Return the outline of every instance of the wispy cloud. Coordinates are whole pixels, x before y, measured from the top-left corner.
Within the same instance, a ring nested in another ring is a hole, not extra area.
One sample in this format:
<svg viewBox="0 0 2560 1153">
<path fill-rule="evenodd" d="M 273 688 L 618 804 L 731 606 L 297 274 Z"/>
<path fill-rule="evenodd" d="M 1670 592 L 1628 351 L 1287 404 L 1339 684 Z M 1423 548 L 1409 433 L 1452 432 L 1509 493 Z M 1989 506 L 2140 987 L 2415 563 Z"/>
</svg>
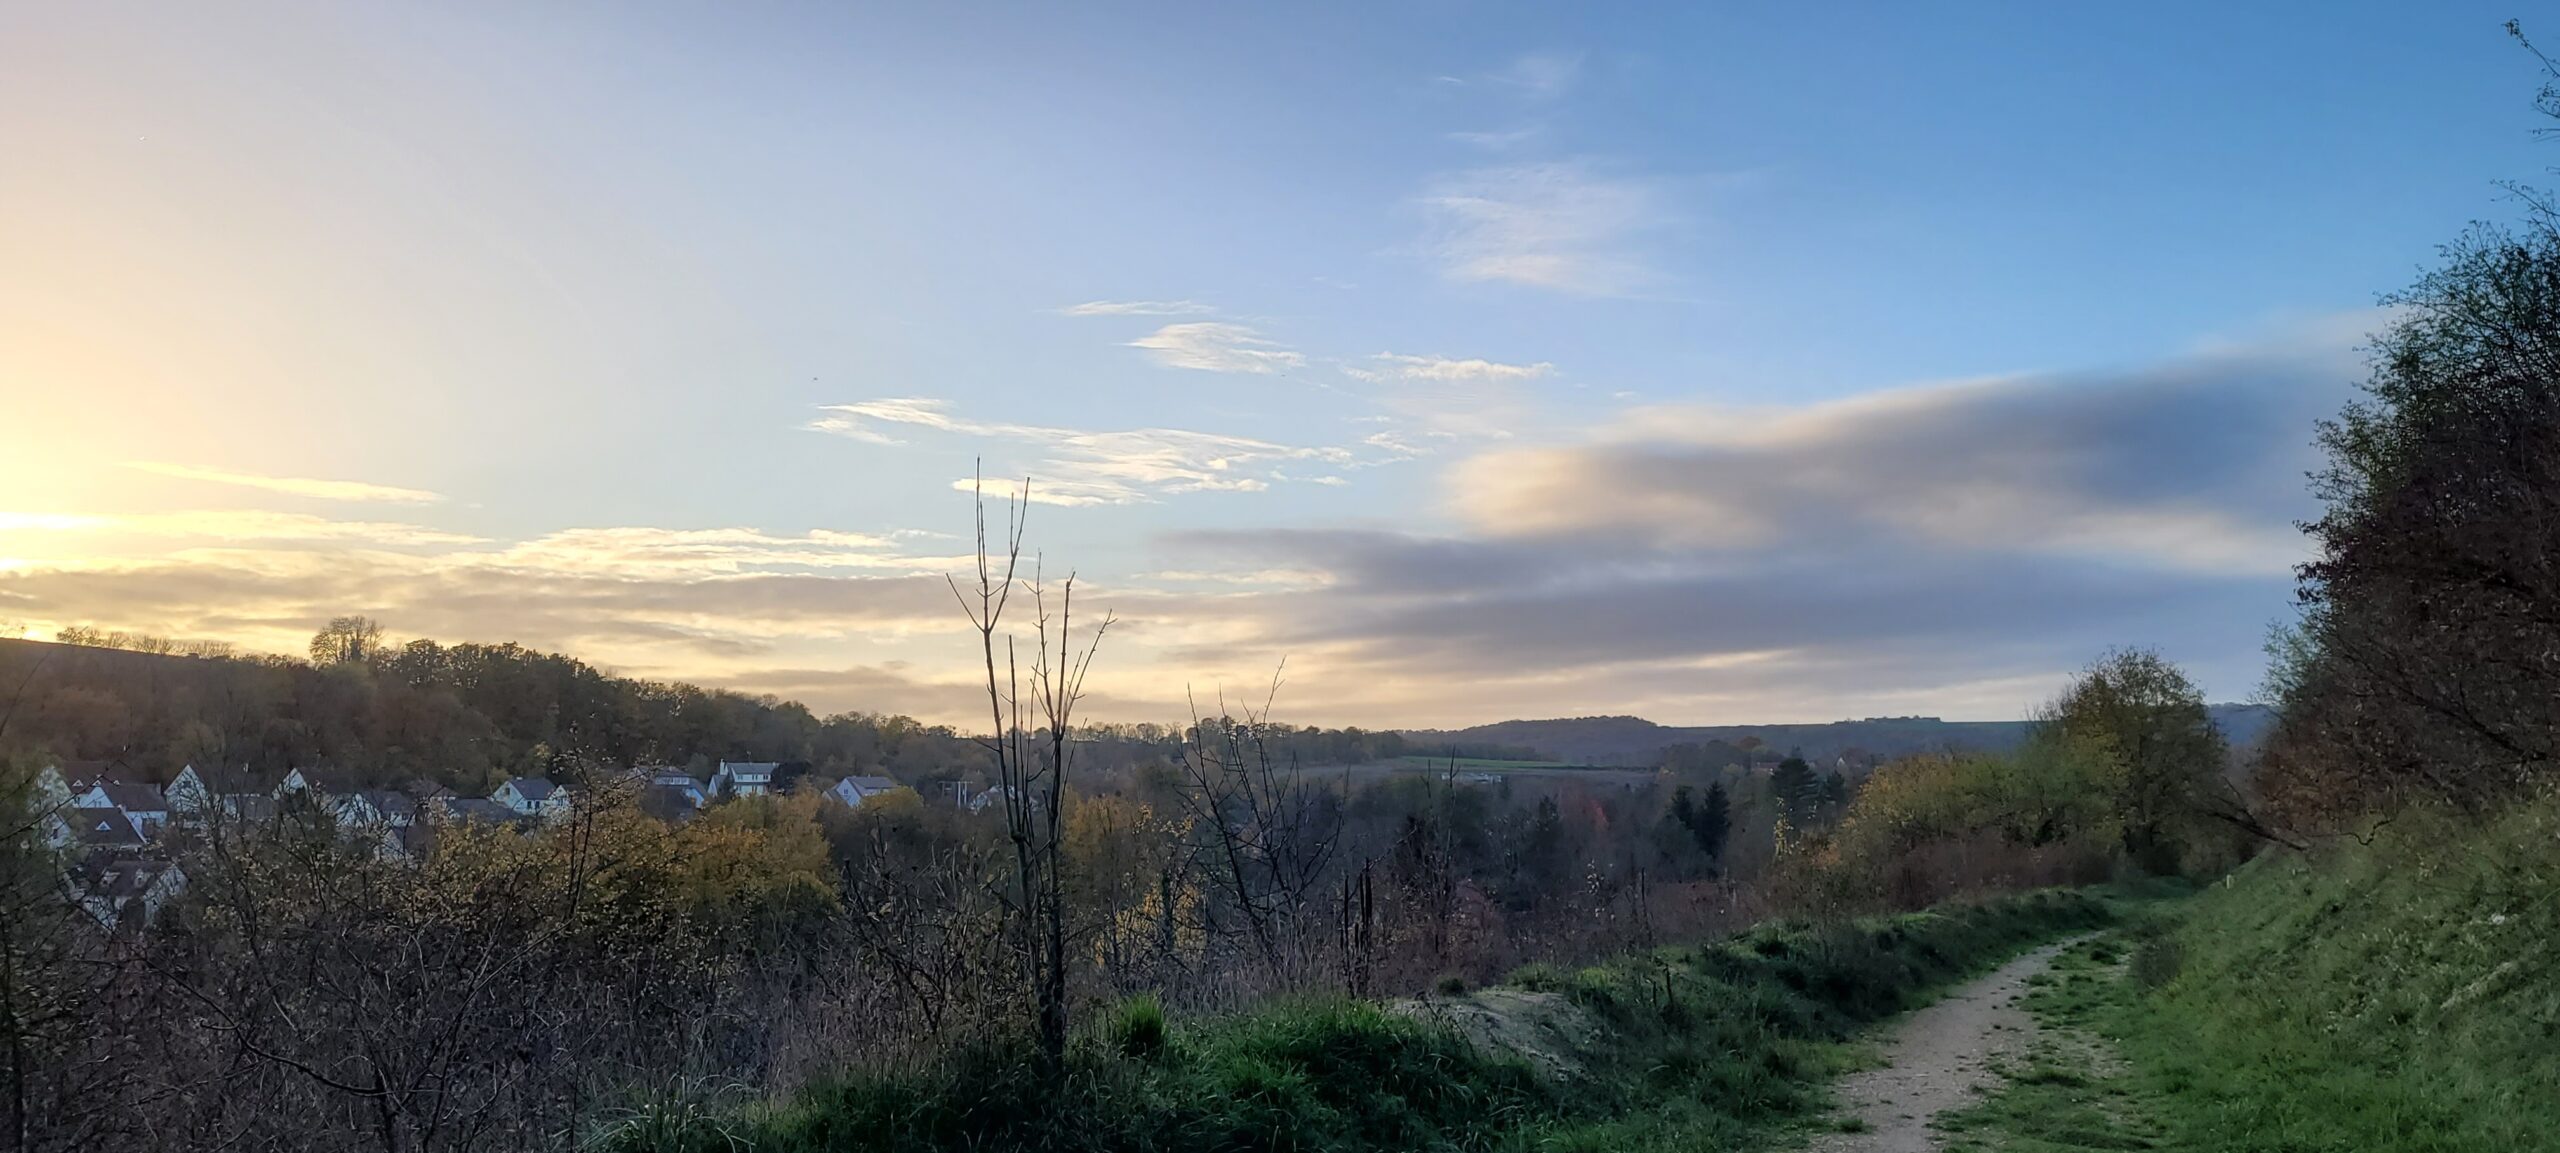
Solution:
<svg viewBox="0 0 2560 1153">
<path fill-rule="evenodd" d="M 1493 83 L 1510 89 L 1529 99 L 1542 102 L 1559 99 L 1568 93 L 1578 81 L 1585 58 L 1583 53 L 1540 52 L 1521 55 L 1508 67 L 1489 78 Z"/>
<path fill-rule="evenodd" d="M 87 514 L 0 512 L 0 534 L 71 533 L 229 542 L 322 542 L 394 547 L 435 546 L 483 543 L 483 538 L 408 523 L 338 520 L 305 514 L 249 509 L 215 509 L 133 514 Z"/>
<path fill-rule="evenodd" d="M 1024 443 L 1040 450 L 1024 469 L 1035 478 L 1033 500 L 1064 505 L 1144 503 L 1165 495 L 1214 491 L 1263 491 L 1274 483 L 1301 480 L 1322 483 L 1325 477 L 1291 477 L 1285 467 L 1297 461 L 1341 466 L 1354 460 L 1351 451 L 1336 447 L 1297 447 L 1237 436 L 1164 428 L 1097 431 L 971 420 L 949 413 L 946 402 L 925 398 L 892 398 L 824 407 L 825 415 L 805 426 L 811 430 L 876 443 L 896 443 L 883 426 L 916 428 L 949 434 Z M 969 487 L 974 479 L 954 480 L 955 487 Z"/>
<path fill-rule="evenodd" d="M 1673 221 L 1658 187 L 1643 180 L 1602 175 L 1586 163 L 1560 162 L 1474 169 L 1442 180 L 1418 200 L 1431 221 L 1424 248 L 1448 278 L 1462 281 L 1510 283 L 1588 295 L 1623 295 L 1643 289 L 1662 279 L 1639 243 Z"/>
<path fill-rule="evenodd" d="M 1225 322 L 1186 322 L 1167 325 L 1129 345 L 1145 350 L 1165 366 L 1226 373 L 1269 374 L 1304 365 L 1303 355 L 1267 339 L 1249 327 Z"/>
<path fill-rule="evenodd" d="M 1514 129 L 1501 131 L 1458 131 L 1445 134 L 1450 140 L 1495 152 L 1506 151 L 1538 137 L 1543 133 L 1543 125 L 1533 124 Z"/>
<path fill-rule="evenodd" d="M 1535 379 L 1551 375 L 1555 367 L 1550 363 L 1518 364 L 1489 361 L 1478 358 L 1460 359 L 1437 356 L 1421 356 L 1383 352 L 1373 356 L 1374 368 L 1355 367 L 1345 370 L 1356 378 L 1372 381 L 1398 380 L 1444 382 L 1515 382 Z"/>
<path fill-rule="evenodd" d="M 1097 300 L 1064 307 L 1058 310 L 1062 315 L 1078 317 L 1123 316 L 1161 316 L 1208 315 L 1217 311 L 1211 305 L 1188 300 L 1166 301 L 1117 301 Z"/>
<path fill-rule="evenodd" d="M 168 462 L 128 461 L 122 466 L 172 478 L 238 486 L 302 497 L 353 502 L 434 503 L 444 499 L 440 493 L 354 481 L 273 476 Z"/>
</svg>

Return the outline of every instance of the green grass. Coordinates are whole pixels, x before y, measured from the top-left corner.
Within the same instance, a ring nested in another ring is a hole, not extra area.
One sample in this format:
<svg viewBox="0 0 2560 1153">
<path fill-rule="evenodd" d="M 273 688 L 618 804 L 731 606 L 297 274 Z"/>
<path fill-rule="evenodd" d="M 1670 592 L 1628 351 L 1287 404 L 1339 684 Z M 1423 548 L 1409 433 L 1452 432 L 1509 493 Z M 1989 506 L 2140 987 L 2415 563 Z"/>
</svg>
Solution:
<svg viewBox="0 0 2560 1153">
<path fill-rule="evenodd" d="M 1525 985 L 1565 998 L 1598 1028 L 1562 1080 L 1539 1077 L 1520 1059 L 1482 1051 L 1451 1030 L 1369 1004 L 1335 1000 L 1291 1003 L 1226 1018 L 1161 1022 L 1150 1006 L 1107 1012 L 1075 1048 L 1063 1084 L 1051 1086 L 1019 1048 L 978 1049 L 900 1071 L 847 1077 L 780 1101 L 605 1134 L 603 1148 L 658 1151 L 801 1150 L 1009 1153 L 1441 1150 L 1556 1153 L 1728 1148 L 1822 1116 L 1827 1081 L 1859 1057 L 1850 1042 L 1861 1028 L 2046 938 L 2106 922 L 2110 909 L 2088 894 L 2051 892 L 1831 927 L 1777 923 L 1711 946 L 1658 949 L 1571 972 L 1547 966 L 1521 973 Z"/>
<path fill-rule="evenodd" d="M 2028 1070 L 1982 1106 L 1949 1121 L 1969 1148 L 2020 1152 L 2151 1147 L 2107 1142 L 2137 1139 L 2197 1153 L 2463 1153 L 2560 1148 L 2560 888 L 2560 808 L 2546 802 L 2507 815 L 2485 827 L 2441 816 L 2405 815 L 2370 846 L 2345 843 L 2318 854 L 2265 857 L 2196 896 L 2097 944 L 2112 960 L 2088 954 L 2028 1000 L 2045 1021 L 2105 1036 L 2130 1070 L 2073 1084 Z"/>
<path fill-rule="evenodd" d="M 1510 769 L 1549 769 L 1578 767 L 1569 762 L 1459 757 L 1454 759 L 1455 766 L 1461 771 L 1496 771 Z M 1421 755 L 1407 755 L 1394 758 L 1395 763 L 1422 769 L 1448 769 L 1453 762 L 1452 758 Z"/>
<path fill-rule="evenodd" d="M 2125 973 L 2125 941 L 2114 933 L 2067 949 L 2022 1001 L 2040 1028 L 2023 1057 L 2000 1068 L 2006 1083 L 1979 1105 L 1939 1118 L 1937 1126 L 1948 1135 L 1948 1153 L 2078 1153 L 2166 1148 L 2165 1105 L 2140 1076 L 2117 1061 L 2101 1035 L 2107 1024 L 2134 1004 L 2139 995 Z"/>
</svg>

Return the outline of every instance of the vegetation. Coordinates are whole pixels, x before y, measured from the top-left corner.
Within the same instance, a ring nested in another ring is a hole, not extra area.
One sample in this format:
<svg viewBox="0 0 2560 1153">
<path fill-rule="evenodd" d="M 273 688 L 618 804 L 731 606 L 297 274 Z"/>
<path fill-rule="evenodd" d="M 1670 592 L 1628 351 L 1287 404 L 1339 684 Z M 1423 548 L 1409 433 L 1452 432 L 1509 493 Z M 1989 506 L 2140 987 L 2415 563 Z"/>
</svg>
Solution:
<svg viewBox="0 0 2560 1153">
<path fill-rule="evenodd" d="M 860 1075 L 813 1087 L 784 1101 L 701 1118 L 678 1134 L 640 1117 L 614 1135 L 610 1147 L 634 1150 L 726 1150 L 744 1142 L 765 1150 L 1140 1150 L 1673 1149 L 1726 1141 L 1819 1111 L 1823 1079 L 1849 1060 L 1843 1043 L 1862 1025 L 1910 1005 L 1930 990 L 2057 933 L 2104 923 L 2107 906 L 2086 894 L 2051 892 L 1889 918 L 1829 924 L 1777 923 L 1713 945 L 1654 949 L 1575 971 L 1533 967 L 1509 987 L 1448 995 L 1460 1007 L 1582 1024 L 1545 1077 L 1512 1052 L 1473 1044 L 1425 1001 L 1392 1008 L 1326 998 L 1177 1023 L 1159 1042 L 1131 1043 L 1165 1028 L 1150 1008 L 1127 1007 L 1072 1047 L 1070 1076 L 1055 1088 L 1034 1075 L 1038 1057 L 1028 1044 L 971 1049 L 920 1069 Z"/>
<path fill-rule="evenodd" d="M 2560 916 L 2549 899 L 2560 851 L 2560 807 L 2547 800 L 2520 806 L 2482 830 L 2448 809 L 2410 810 L 2368 845 L 2349 841 L 2315 854 L 2271 854 L 2189 899 L 2148 907 L 2124 929 L 2069 953 L 2028 1001 L 2050 1035 L 1990 1101 L 1945 1122 L 1965 1149 L 2052 1151 L 2166 1147 L 2210 1153 L 2270 1150 L 2458 1153 L 2547 1147 L 2560 1122 L 2559 977 L 2538 960 L 2560 944 Z"/>
</svg>

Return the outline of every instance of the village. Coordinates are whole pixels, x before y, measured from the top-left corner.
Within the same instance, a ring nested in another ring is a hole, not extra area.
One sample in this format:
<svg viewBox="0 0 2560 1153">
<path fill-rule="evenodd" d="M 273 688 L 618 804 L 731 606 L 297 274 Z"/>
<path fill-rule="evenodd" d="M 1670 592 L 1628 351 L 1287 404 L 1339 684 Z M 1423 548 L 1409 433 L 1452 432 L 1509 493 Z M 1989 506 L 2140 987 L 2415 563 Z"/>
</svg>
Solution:
<svg viewBox="0 0 2560 1153">
<path fill-rule="evenodd" d="M 887 776 L 857 774 L 831 779 L 785 763 L 721 761 L 706 779 L 680 766 L 634 766 L 592 774 L 582 786 L 539 776 L 509 776 L 486 796 L 471 797 L 421 777 L 392 787 L 361 787 L 345 772 L 298 766 L 269 784 L 247 772 L 188 764 L 163 786 L 124 764 L 67 761 L 40 768 L 34 779 L 38 837 L 62 858 L 65 893 L 102 925 L 113 928 L 144 925 L 185 888 L 188 851 L 216 829 L 266 826 L 292 816 L 322 822 L 352 843 L 388 860 L 421 861 L 442 831 L 462 824 L 534 829 L 564 821 L 588 804 L 626 800 L 644 814 L 678 825 L 723 802 L 783 794 L 812 794 L 850 809 L 909 787 Z M 981 813 L 1002 796 L 953 782 L 946 791 L 953 805 Z"/>
</svg>

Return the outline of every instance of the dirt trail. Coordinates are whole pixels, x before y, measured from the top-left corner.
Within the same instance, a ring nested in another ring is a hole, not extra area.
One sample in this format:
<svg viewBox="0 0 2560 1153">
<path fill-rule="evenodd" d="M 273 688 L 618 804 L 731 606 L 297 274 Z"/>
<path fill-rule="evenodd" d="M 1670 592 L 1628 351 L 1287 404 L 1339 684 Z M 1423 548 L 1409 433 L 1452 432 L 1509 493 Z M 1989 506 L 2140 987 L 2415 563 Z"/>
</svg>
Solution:
<svg viewBox="0 0 2560 1153">
<path fill-rule="evenodd" d="M 2026 992 L 2028 979 L 2046 969 L 2057 954 L 2080 938 L 2039 948 L 1954 991 L 1940 1001 L 1903 1019 L 1885 1039 L 1886 1066 L 1846 1077 L 1835 1087 L 1846 1113 L 1864 1122 L 1864 1131 L 1820 1136 L 1809 1147 L 1816 1153 L 1929 1153 L 1945 1145 L 1928 1124 L 1939 1113 L 1978 1101 L 1976 1088 L 1991 1089 L 1999 1079 L 1993 1068 L 1999 1058 L 2022 1053 L 2037 1029 L 2034 1020 L 2014 1003 Z"/>
</svg>

